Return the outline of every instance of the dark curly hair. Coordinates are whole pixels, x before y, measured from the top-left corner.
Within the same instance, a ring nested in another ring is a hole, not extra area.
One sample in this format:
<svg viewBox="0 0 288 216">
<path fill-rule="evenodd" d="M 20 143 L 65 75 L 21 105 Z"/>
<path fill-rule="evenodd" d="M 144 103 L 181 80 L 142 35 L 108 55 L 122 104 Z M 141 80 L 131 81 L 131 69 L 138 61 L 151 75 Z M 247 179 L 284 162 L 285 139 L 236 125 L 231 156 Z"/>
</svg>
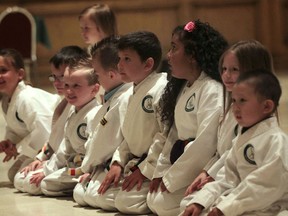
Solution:
<svg viewBox="0 0 288 216">
<path fill-rule="evenodd" d="M 218 31 L 211 27 L 208 23 L 204 23 L 199 20 L 194 21 L 195 28 L 190 32 L 184 30 L 184 25 L 177 26 L 172 33 L 172 36 L 177 35 L 179 40 L 184 46 L 185 54 L 193 56 L 197 63 L 200 69 L 205 72 L 208 76 L 217 81 L 221 82 L 221 77 L 218 71 L 218 65 L 219 59 L 221 55 L 224 51 L 227 48 L 228 44 L 226 40 Z M 160 100 L 159 108 L 161 113 L 161 121 L 167 123 L 169 127 L 174 123 L 174 111 L 176 103 L 177 98 L 186 81 L 186 80 L 171 77 L 164 90 L 164 92 Z"/>
</svg>

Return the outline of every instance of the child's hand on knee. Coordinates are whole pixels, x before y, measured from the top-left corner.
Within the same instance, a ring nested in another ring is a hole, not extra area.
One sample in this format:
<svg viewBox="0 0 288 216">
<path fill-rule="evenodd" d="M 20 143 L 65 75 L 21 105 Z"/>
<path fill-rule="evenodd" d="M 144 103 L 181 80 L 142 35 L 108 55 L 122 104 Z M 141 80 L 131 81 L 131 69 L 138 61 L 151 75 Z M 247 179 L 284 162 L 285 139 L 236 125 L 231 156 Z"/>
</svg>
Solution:
<svg viewBox="0 0 288 216">
<path fill-rule="evenodd" d="M 5 144 L 6 140 L 5 142 L 4 140 L 0 142 L 0 153 L 4 152 L 5 148 Z"/>
<path fill-rule="evenodd" d="M 208 216 L 223 216 L 224 215 L 221 210 L 220 210 L 217 208 L 213 208 L 208 214 Z"/>
<path fill-rule="evenodd" d="M 3 162 L 7 162 L 11 160 L 10 159 L 14 157 L 15 160 L 16 158 L 19 154 L 17 151 L 16 145 L 9 140 L 6 140 L 5 145 L 5 149 L 4 151 L 6 155 L 4 159 L 3 158 Z"/>
<path fill-rule="evenodd" d="M 199 216 L 201 213 L 204 207 L 202 205 L 195 203 L 194 203 L 190 205 L 186 207 L 186 208 L 182 216 Z"/>
</svg>

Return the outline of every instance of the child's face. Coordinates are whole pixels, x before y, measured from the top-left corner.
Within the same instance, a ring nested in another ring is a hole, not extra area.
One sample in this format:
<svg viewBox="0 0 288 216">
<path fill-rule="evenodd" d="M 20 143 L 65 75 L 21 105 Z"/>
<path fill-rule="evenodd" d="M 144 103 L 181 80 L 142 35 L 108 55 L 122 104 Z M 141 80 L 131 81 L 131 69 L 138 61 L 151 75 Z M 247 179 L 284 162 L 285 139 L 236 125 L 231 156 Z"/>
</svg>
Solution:
<svg viewBox="0 0 288 216">
<path fill-rule="evenodd" d="M 104 38 L 106 36 L 100 28 L 96 26 L 96 25 L 87 15 L 80 18 L 79 23 L 80 23 L 81 35 L 83 39 L 86 44 L 94 44 L 98 42 Z"/>
<path fill-rule="evenodd" d="M 239 62 L 236 56 L 233 52 L 229 52 L 224 56 L 223 61 L 221 75 L 222 80 L 227 90 L 227 91 L 231 92 L 233 87 L 236 82 L 236 81 L 240 74 L 239 67 Z"/>
<path fill-rule="evenodd" d="M 99 89 L 99 85 L 97 84 L 88 86 L 87 73 L 89 72 L 82 70 L 84 69 L 79 69 L 71 73 L 67 67 L 65 70 L 64 77 L 65 89 L 64 93 L 65 97 L 68 102 L 69 103 L 75 106 L 77 111 L 79 110 L 93 99 L 96 95 Z"/>
<path fill-rule="evenodd" d="M 232 107 L 234 115 L 236 119 L 240 126 L 247 127 L 249 127 L 257 123 L 267 117 L 267 113 L 265 109 L 266 100 L 262 99 L 259 98 L 254 91 L 254 88 L 247 84 L 248 83 L 242 82 L 244 83 L 235 84 L 232 91 Z"/>
<path fill-rule="evenodd" d="M 172 76 L 173 76 L 180 79 L 186 79 L 188 80 L 191 75 L 191 61 L 192 57 L 185 54 L 184 46 L 182 42 L 179 39 L 178 35 L 175 34 L 172 36 L 171 47 L 168 53 L 167 52 L 168 64 L 170 65 Z"/>
<path fill-rule="evenodd" d="M 119 51 L 118 56 L 119 54 L 119 59 L 118 68 L 122 81 L 127 83 L 129 82 L 133 82 L 137 85 L 138 84 L 143 80 L 144 80 L 147 75 L 147 72 L 146 63 L 141 61 L 140 57 L 137 52 L 131 49 L 127 49 Z"/>
<path fill-rule="evenodd" d="M 55 67 L 52 63 L 50 66 L 51 73 L 51 77 L 52 75 L 54 79 L 53 84 L 53 85 L 59 95 L 63 95 L 64 93 L 64 83 L 63 79 L 66 66 L 65 64 L 60 65 L 60 67 L 59 68 L 55 68 Z"/>
<path fill-rule="evenodd" d="M 10 59 L 4 59 L 1 55 L 0 57 L 0 92 L 9 96 L 10 98 L 13 94 L 13 93 L 17 86 L 19 81 L 23 79 L 24 75 L 24 71 L 23 69 L 17 70 L 14 67 L 11 63 Z"/>
</svg>

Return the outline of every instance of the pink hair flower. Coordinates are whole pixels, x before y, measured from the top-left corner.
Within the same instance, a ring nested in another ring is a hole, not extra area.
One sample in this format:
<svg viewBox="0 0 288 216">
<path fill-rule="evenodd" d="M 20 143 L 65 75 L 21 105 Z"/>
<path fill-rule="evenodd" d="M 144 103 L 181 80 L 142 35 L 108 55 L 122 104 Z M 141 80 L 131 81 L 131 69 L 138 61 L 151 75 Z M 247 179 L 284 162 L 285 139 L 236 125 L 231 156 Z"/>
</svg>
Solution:
<svg viewBox="0 0 288 216">
<path fill-rule="evenodd" d="M 194 22 L 191 21 L 189 22 L 185 25 L 184 30 L 189 31 L 187 32 L 192 32 L 195 28 L 196 27 Z"/>
</svg>

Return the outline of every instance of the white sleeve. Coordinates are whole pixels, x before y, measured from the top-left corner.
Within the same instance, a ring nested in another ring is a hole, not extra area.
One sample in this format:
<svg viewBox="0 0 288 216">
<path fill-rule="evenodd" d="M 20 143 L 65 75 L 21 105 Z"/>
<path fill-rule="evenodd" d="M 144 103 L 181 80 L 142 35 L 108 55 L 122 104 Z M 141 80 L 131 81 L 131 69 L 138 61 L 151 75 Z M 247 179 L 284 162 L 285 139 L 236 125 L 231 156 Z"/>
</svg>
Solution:
<svg viewBox="0 0 288 216">
<path fill-rule="evenodd" d="M 152 145 L 150 147 L 147 156 L 138 166 L 141 171 L 142 174 L 149 179 L 152 180 L 153 174 L 155 170 L 157 162 L 157 161 L 162 150 L 165 142 L 166 136 L 164 131 L 162 132 L 158 132 L 154 137 L 153 141 L 154 141 Z"/>
<path fill-rule="evenodd" d="M 117 162 L 124 168 L 128 162 L 131 154 L 129 148 L 128 144 L 127 144 L 126 140 L 123 140 L 123 141 L 115 151 L 112 158 L 111 164 L 115 161 Z"/>
<path fill-rule="evenodd" d="M 165 143 L 161 153 L 160 154 L 157 163 L 153 176 L 153 178 L 160 178 L 164 176 L 164 175 L 171 165 L 170 158 L 170 153 L 174 143 L 175 143 L 178 138 L 176 125 L 174 123 L 170 128 L 168 136 Z"/>
<path fill-rule="evenodd" d="M 48 110 L 40 104 L 40 101 L 34 100 L 29 100 L 29 104 L 25 102 L 21 104 L 21 108 L 19 111 L 19 115 L 24 122 L 29 132 L 21 141 L 17 143 L 18 152 L 27 156 L 31 158 L 34 158 L 43 145 L 48 139 L 51 131 L 52 115 L 52 110 Z M 47 110 L 45 115 L 45 110 Z"/>
<path fill-rule="evenodd" d="M 229 150 L 227 150 L 214 164 L 209 168 L 211 169 L 206 170 L 209 175 L 210 176 L 214 179 L 215 179 L 218 172 L 224 165 L 226 159 L 229 152 Z"/>
<path fill-rule="evenodd" d="M 247 176 L 241 183 L 230 192 L 228 196 L 223 199 L 216 207 L 220 209 L 225 215 L 233 216 L 240 215 L 246 212 L 258 210 L 266 208 L 276 201 L 280 199 L 287 190 L 287 185 L 288 173 L 286 169 L 283 164 L 283 162 L 279 156 L 274 154 L 275 155 L 271 157 L 267 156 L 263 162 L 264 165 L 258 168 Z"/>
<path fill-rule="evenodd" d="M 193 204 L 193 203 L 197 203 L 203 206 L 207 209 L 208 208 L 216 201 L 216 199 L 220 197 L 223 192 L 228 191 L 240 182 L 239 176 L 235 175 L 234 169 L 235 170 L 236 169 L 235 164 L 235 160 L 236 156 L 232 154 L 234 154 L 234 152 L 230 151 L 227 157 L 227 159 L 225 165 L 219 171 L 216 176 L 215 181 L 207 183 L 201 190 L 197 192 L 195 196 L 192 196 L 192 198 L 187 204 L 187 206 Z M 227 176 L 229 176 L 230 181 L 229 182 L 225 181 Z"/>
</svg>

